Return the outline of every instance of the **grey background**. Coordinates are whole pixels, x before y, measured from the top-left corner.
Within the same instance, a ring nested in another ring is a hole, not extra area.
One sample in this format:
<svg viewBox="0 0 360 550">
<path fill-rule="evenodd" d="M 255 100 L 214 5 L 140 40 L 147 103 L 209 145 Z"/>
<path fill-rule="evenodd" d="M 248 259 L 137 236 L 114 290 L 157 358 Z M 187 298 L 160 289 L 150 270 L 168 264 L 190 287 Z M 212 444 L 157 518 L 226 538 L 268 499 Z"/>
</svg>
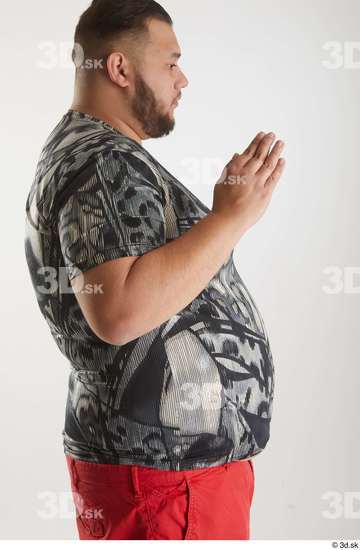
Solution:
<svg viewBox="0 0 360 550">
<path fill-rule="evenodd" d="M 359 421 L 359 234 L 360 48 L 354 51 L 353 60 L 335 63 L 333 46 L 326 50 L 326 43 L 335 40 L 341 53 L 348 43 L 359 43 L 360 4 L 358 0 L 336 1 L 225 0 L 169 1 L 161 2 L 173 18 L 183 56 L 180 64 L 190 82 L 176 111 L 176 128 L 169 137 L 144 142 L 144 146 L 211 208 L 213 187 L 226 162 L 237 151 L 241 152 L 259 130 L 272 131 L 285 142 L 286 171 L 263 218 L 237 244 L 235 255 L 237 267 L 260 309 L 269 332 L 276 370 L 274 405 L 270 439 L 265 450 L 254 459 L 255 491 L 251 515 L 251 537 L 255 539 L 352 539 L 360 534 Z M 23 252 L 25 204 L 43 142 L 72 102 L 74 69 L 60 60 L 61 44 L 72 43 L 74 28 L 88 1 L 56 3 L 39 0 L 21 5 L 9 4 L 0 39 L 3 81 L 1 89 L 1 133 L 2 197 L 0 208 L 2 266 L 1 275 L 1 322 L 2 344 L 1 377 L 1 538 L 77 538 L 69 491 L 69 481 L 61 439 L 67 390 L 68 363 L 58 350 L 37 307 Z M 53 58 L 43 44 L 49 41 L 53 44 Z"/>
</svg>

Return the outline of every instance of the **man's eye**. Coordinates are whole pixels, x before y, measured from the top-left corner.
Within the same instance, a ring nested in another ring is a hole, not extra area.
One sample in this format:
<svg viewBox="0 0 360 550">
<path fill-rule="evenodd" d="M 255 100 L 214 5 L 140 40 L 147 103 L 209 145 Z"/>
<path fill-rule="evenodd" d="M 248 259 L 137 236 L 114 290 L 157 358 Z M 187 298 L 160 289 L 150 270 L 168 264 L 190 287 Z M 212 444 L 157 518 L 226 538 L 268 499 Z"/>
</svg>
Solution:
<svg viewBox="0 0 360 550">
<path fill-rule="evenodd" d="M 175 64 L 170 64 L 170 68 L 178 66 Z"/>
</svg>

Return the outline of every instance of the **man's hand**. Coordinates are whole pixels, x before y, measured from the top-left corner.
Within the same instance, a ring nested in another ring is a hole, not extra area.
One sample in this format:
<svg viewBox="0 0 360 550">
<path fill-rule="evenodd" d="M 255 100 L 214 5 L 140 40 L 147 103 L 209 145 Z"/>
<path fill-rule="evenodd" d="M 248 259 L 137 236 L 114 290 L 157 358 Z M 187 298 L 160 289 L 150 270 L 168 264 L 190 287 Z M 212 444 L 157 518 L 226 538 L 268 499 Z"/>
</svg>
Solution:
<svg viewBox="0 0 360 550">
<path fill-rule="evenodd" d="M 283 172 L 285 160 L 279 158 L 284 146 L 283 141 L 277 141 L 270 154 L 269 151 L 275 137 L 272 133 L 264 135 L 262 131 L 254 139 L 241 155 L 235 154 L 225 168 L 219 180 L 215 185 L 213 197 L 213 204 L 212 211 L 224 217 L 233 217 L 238 219 L 242 229 L 246 230 L 259 220 L 264 213 L 270 201 L 273 192 Z"/>
</svg>

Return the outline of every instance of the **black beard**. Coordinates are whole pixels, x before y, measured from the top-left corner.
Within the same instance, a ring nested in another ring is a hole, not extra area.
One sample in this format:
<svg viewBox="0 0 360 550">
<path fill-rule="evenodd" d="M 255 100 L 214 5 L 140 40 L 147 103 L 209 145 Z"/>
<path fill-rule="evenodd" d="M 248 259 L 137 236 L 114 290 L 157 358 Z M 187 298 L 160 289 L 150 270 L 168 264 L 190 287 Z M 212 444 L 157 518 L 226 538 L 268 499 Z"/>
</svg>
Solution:
<svg viewBox="0 0 360 550">
<path fill-rule="evenodd" d="M 136 72 L 135 77 L 135 95 L 131 105 L 134 116 L 139 121 L 144 132 L 151 138 L 158 138 L 169 134 L 173 129 L 175 125 L 175 120 L 171 119 L 169 115 L 160 113 L 158 110 L 158 103 L 151 88 L 147 85 L 140 75 Z"/>
</svg>

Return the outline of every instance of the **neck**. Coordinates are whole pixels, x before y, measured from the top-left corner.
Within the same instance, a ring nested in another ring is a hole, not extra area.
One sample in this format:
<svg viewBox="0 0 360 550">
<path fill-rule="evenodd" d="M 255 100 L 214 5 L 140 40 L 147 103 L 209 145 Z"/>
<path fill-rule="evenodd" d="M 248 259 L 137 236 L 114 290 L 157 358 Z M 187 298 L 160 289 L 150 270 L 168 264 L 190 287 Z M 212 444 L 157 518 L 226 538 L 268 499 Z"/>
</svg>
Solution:
<svg viewBox="0 0 360 550">
<path fill-rule="evenodd" d="M 142 146 L 142 141 L 140 137 L 135 130 L 120 117 L 116 115 L 108 109 L 101 107 L 96 107 L 89 102 L 73 101 L 73 102 L 70 108 L 73 110 L 85 113 L 89 115 L 102 120 L 118 130 L 125 135 L 129 137 L 137 142 Z"/>
</svg>

